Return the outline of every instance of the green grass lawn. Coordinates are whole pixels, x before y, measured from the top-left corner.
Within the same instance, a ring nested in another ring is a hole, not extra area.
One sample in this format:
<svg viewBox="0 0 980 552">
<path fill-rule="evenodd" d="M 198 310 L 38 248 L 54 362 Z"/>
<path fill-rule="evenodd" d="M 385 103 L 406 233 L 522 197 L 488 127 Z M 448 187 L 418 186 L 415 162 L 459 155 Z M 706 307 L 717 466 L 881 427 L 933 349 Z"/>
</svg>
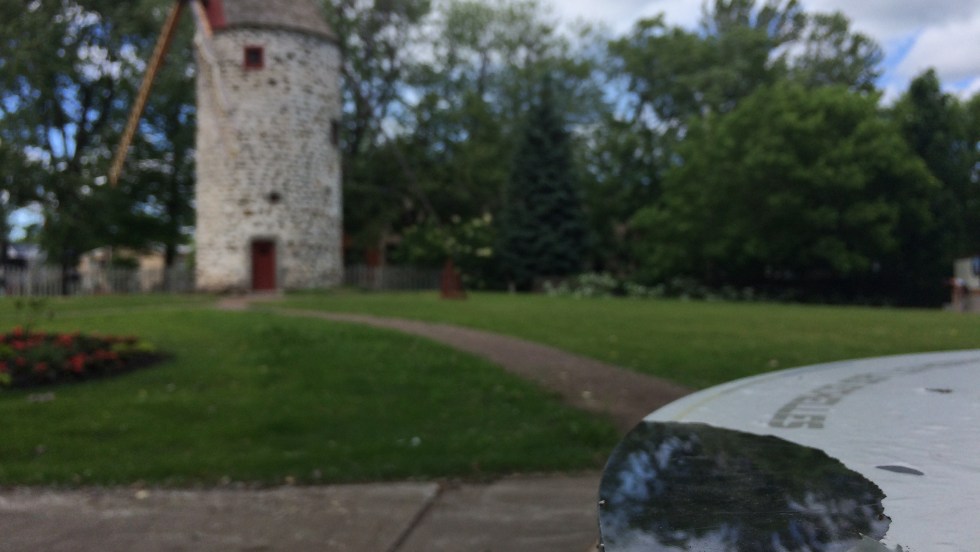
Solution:
<svg viewBox="0 0 980 552">
<path fill-rule="evenodd" d="M 149 294 L 145 295 L 117 295 L 31 298 L 27 297 L 0 297 L 0 330 L 18 326 L 43 325 L 46 321 L 70 319 L 80 317 L 84 318 L 99 314 L 105 315 L 131 313 L 146 310 L 157 312 L 210 306 L 216 303 L 216 299 L 212 296 L 200 294 Z"/>
<path fill-rule="evenodd" d="M 481 477 L 513 472 L 598 468 L 618 438 L 608 421 L 564 407 L 555 398 L 485 362 L 421 339 L 357 326 L 273 315 L 260 305 L 251 313 L 229 313 L 210 310 L 213 298 L 203 296 L 64 298 L 45 301 L 38 309 L 16 308 L 12 298 L 0 299 L 0 328 L 32 322 L 48 330 L 76 330 L 139 335 L 176 356 L 171 362 L 112 379 L 47 389 L 0 391 L 0 484 L 123 484 L 137 481 L 178 485 L 242 481 L 273 484 L 291 479 L 304 483 L 446 477 Z M 938 311 L 612 299 L 582 299 L 473 293 L 467 301 L 443 301 L 431 293 L 375 294 L 340 292 L 289 295 L 281 304 L 298 307 L 393 316 L 459 324 L 527 338 L 698 387 L 779 368 L 864 356 L 980 347 L 980 317 Z M 52 391 L 55 400 L 36 402 L 31 396 Z"/>
<path fill-rule="evenodd" d="M 481 360 L 417 338 L 351 325 L 280 317 L 261 312 L 229 313 L 200 308 L 210 302 L 205 298 L 166 297 L 59 300 L 44 304 L 55 316 L 38 324 L 45 330 L 76 330 L 139 335 L 176 356 L 172 361 L 115 378 L 60 387 L 0 391 L 0 484 L 121 484 L 139 481 L 174 485 L 213 484 L 226 480 L 278 484 L 290 478 L 303 483 L 446 477 L 481 477 L 504 473 L 598 468 L 618 438 L 608 421 L 561 406 L 557 399 Z M 10 299 L 0 300 L 0 326 L 22 323 L 24 312 L 15 310 Z M 55 400 L 39 402 L 30 399 L 53 391 Z"/>
<path fill-rule="evenodd" d="M 927 310 L 810 306 L 755 303 L 694 302 L 674 300 L 583 299 L 520 295 L 475 293 L 463 302 L 442 300 L 434 293 L 375 294 L 339 291 L 326 293 L 288 295 L 285 305 L 343 312 L 353 312 L 451 323 L 522 337 L 699 388 L 770 370 L 852 358 L 940 350 L 980 348 L 980 317 L 959 313 Z"/>
</svg>

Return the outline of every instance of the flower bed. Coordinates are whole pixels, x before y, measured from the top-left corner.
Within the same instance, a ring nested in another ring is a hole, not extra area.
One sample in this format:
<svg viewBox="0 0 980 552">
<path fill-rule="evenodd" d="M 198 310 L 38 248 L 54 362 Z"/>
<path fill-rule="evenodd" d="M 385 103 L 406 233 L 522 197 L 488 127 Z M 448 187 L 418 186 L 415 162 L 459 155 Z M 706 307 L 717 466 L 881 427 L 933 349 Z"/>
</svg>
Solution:
<svg viewBox="0 0 980 552">
<path fill-rule="evenodd" d="M 27 387 L 79 381 L 86 379 L 111 375 L 151 364 L 163 358 L 152 346 L 134 337 L 100 336 L 72 333 L 64 334 L 26 331 L 20 327 L 0 335 L 0 388 L 11 387 Z"/>
</svg>

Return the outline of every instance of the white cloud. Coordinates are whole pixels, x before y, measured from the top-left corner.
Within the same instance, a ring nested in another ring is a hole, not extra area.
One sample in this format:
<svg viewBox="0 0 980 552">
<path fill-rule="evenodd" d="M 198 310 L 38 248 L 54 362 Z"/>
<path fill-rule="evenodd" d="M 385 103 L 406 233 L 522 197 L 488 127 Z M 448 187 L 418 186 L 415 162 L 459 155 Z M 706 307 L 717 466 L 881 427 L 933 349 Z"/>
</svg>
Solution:
<svg viewBox="0 0 980 552">
<path fill-rule="evenodd" d="M 666 14 L 666 19 L 668 23 L 690 28 L 696 26 L 700 20 L 702 14 L 701 3 L 696 1 L 686 0 L 652 0 L 646 2 L 643 11 L 645 17 L 654 16 L 662 12 Z"/>
<path fill-rule="evenodd" d="M 980 77 L 976 77 L 960 92 L 960 96 L 965 99 L 970 98 L 980 93 Z"/>
<path fill-rule="evenodd" d="M 879 87 L 882 93 L 881 104 L 887 106 L 893 105 L 902 95 L 905 91 L 907 87 L 905 82 L 899 83 L 889 83 Z"/>
<path fill-rule="evenodd" d="M 616 33 L 626 32 L 638 19 L 652 17 L 665 12 L 668 24 L 692 27 L 697 24 L 701 13 L 701 3 L 695 0 L 556 0 L 553 3 L 556 13 L 569 20 L 580 19 L 589 22 L 604 22 Z"/>
<path fill-rule="evenodd" d="M 896 68 L 896 74 L 908 78 L 913 77 L 934 66 L 942 82 L 956 82 L 978 77 L 980 73 L 980 12 L 971 18 L 928 28 L 919 35 L 911 49 Z"/>
<path fill-rule="evenodd" d="M 975 0 L 802 0 L 807 12 L 826 12 L 839 11 L 845 14 L 852 22 L 855 28 L 870 35 L 882 43 L 918 32 L 924 28 L 945 24 L 980 14 L 980 3 Z"/>
<path fill-rule="evenodd" d="M 853 29 L 865 33 L 877 41 L 885 51 L 886 59 L 883 78 L 880 82 L 890 97 L 907 88 L 909 79 L 934 66 L 945 87 L 961 95 L 977 89 L 980 73 L 980 0 L 800 0 L 807 13 L 840 11 L 851 20 Z M 604 22 L 616 33 L 626 33 L 636 20 L 663 12 L 668 23 L 689 28 L 695 27 L 700 19 L 702 0 L 552 0 L 556 14 L 568 20 L 581 19 L 591 22 Z M 766 0 L 756 0 L 758 5 Z"/>
<path fill-rule="evenodd" d="M 856 29 L 866 33 L 883 43 L 918 32 L 925 28 L 963 20 L 980 14 L 980 1 L 976 0 L 800 0 L 807 12 L 827 12 L 840 11 L 849 18 Z M 551 0 L 556 12 L 569 19 L 580 18 L 590 21 L 605 21 L 618 33 L 627 30 L 635 20 L 664 12 L 669 23 L 691 28 L 700 20 L 702 0 Z M 762 4 L 764 0 L 757 0 L 757 4 Z"/>
</svg>

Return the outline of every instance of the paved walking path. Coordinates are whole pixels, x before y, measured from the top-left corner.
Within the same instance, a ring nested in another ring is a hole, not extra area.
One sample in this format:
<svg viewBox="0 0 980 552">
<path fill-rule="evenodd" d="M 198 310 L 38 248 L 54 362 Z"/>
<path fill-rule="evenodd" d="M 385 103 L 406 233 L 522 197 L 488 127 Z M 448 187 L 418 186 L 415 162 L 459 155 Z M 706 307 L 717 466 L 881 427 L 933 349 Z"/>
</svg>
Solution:
<svg viewBox="0 0 980 552">
<path fill-rule="evenodd" d="M 277 308 L 272 311 L 282 315 L 309 317 L 341 322 L 356 323 L 395 330 L 427 338 L 482 357 L 517 375 L 535 382 L 547 389 L 557 392 L 565 402 L 577 408 L 609 415 L 624 434 L 650 412 L 691 392 L 691 390 L 666 381 L 548 346 L 501 334 L 450 325 L 356 314 Z"/>
<path fill-rule="evenodd" d="M 263 489 L 222 488 L 194 490 L 126 488 L 68 490 L 25 488 L 0 490 L 0 552 L 30 550 L 86 552 L 230 551 L 431 552 L 587 552 L 596 544 L 598 472 L 576 475 L 514 476 L 487 484 L 417 483 L 412 482 Z M 652 410 L 690 391 L 682 387 L 540 344 L 478 330 L 415 321 L 315 311 L 274 308 L 282 316 L 301 316 L 388 328 L 428 338 L 483 357 L 509 371 L 559 393 L 568 404 L 591 411 L 607 413 L 624 433 Z M 227 309 L 246 309 L 256 297 L 227 299 L 218 306 Z M 257 299 L 274 300 L 276 295 Z"/>
</svg>

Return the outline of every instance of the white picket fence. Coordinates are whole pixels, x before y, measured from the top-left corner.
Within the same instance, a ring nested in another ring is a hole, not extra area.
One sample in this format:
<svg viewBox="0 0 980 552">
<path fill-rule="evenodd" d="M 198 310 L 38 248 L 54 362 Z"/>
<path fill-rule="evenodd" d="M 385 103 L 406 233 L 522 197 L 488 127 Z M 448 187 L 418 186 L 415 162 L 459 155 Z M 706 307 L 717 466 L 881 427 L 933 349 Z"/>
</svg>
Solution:
<svg viewBox="0 0 980 552">
<path fill-rule="evenodd" d="M 194 290 L 193 271 L 186 267 L 176 267 L 168 269 L 102 268 L 82 272 L 74 271 L 65 279 L 60 267 L 41 266 L 26 268 L 0 267 L 0 294 L 8 296 L 44 296 L 151 293 L 156 292 L 189 292 Z"/>
</svg>

